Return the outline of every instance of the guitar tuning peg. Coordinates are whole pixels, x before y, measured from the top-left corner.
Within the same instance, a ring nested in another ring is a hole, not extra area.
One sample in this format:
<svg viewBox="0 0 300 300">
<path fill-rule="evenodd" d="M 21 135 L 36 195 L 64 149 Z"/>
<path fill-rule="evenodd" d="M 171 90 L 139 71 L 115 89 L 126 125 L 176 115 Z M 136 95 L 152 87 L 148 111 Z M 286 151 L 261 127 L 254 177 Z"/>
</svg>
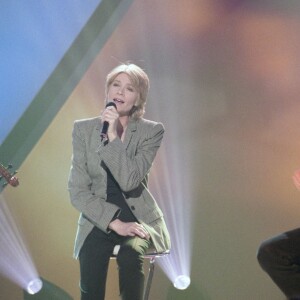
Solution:
<svg viewBox="0 0 300 300">
<path fill-rule="evenodd" d="M 12 164 L 8 164 L 7 168 L 9 169 L 13 167 Z"/>
<path fill-rule="evenodd" d="M 4 177 L 0 176 L 0 182 L 1 180 L 1 179 Z"/>
<path fill-rule="evenodd" d="M 2 186 L 5 187 L 7 187 L 5 186 L 9 183 L 6 182 L 5 183 L 4 182 Z"/>
</svg>

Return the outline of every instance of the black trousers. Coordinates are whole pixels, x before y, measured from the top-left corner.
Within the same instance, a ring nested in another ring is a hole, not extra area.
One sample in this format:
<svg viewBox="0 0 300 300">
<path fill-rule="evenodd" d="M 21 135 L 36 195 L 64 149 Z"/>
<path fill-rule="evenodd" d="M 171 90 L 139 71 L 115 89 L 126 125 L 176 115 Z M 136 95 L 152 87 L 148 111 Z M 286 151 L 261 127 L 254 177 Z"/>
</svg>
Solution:
<svg viewBox="0 0 300 300">
<path fill-rule="evenodd" d="M 289 299 L 300 299 L 300 228 L 295 229 L 271 238 L 263 242 L 259 247 L 257 257 L 261 266 L 268 274 L 275 283 Z"/>
<path fill-rule="evenodd" d="M 120 236 L 114 232 L 108 234 L 95 227 L 86 239 L 79 255 L 80 269 L 80 278 L 81 300 L 105 300 L 105 290 L 108 268 L 110 259 L 114 246 L 118 244 L 122 245 L 116 259 L 117 260 L 119 275 L 119 287 L 120 295 L 122 300 L 142 300 L 144 289 L 144 273 L 143 269 L 144 255 L 151 244 L 149 241 L 138 237 L 126 237 Z"/>
</svg>

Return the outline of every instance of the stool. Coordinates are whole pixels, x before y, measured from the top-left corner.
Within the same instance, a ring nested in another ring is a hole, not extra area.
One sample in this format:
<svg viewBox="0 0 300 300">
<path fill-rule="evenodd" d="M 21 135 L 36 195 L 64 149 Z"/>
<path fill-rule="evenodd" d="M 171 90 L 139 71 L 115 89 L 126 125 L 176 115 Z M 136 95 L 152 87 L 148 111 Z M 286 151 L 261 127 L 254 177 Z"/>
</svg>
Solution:
<svg viewBox="0 0 300 300">
<path fill-rule="evenodd" d="M 156 258 L 162 257 L 167 255 L 171 252 L 170 251 L 167 251 L 163 252 L 150 252 L 145 254 L 144 258 L 150 259 L 149 260 L 149 270 L 145 288 L 144 293 L 143 300 L 148 300 L 150 292 L 153 276 L 154 275 L 155 263 Z M 120 248 L 120 245 L 116 245 L 114 248 L 111 258 L 116 258 Z"/>
</svg>

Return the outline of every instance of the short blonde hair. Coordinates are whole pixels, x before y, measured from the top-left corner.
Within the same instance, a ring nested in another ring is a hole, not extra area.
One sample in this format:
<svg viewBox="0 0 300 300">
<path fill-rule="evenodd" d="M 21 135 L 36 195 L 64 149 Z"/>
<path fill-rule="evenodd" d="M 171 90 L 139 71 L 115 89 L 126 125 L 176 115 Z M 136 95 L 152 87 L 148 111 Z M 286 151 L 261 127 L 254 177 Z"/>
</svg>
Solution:
<svg viewBox="0 0 300 300">
<path fill-rule="evenodd" d="M 110 86 L 115 79 L 119 74 L 124 73 L 128 75 L 133 85 L 138 91 L 138 97 L 136 105 L 134 106 L 130 115 L 132 118 L 136 119 L 140 118 L 144 115 L 145 111 L 145 107 L 148 93 L 150 85 L 148 75 L 138 66 L 134 64 L 121 64 L 115 68 L 107 75 L 105 89 L 105 94 L 107 99 L 108 90 Z"/>
</svg>

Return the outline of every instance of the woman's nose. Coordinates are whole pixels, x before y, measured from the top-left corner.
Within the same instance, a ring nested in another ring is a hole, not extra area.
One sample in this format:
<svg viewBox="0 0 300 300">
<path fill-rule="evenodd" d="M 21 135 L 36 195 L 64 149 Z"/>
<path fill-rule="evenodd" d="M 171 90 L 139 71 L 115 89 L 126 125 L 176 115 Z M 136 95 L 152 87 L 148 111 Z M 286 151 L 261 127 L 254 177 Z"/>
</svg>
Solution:
<svg viewBox="0 0 300 300">
<path fill-rule="evenodd" d="M 123 88 L 121 88 L 118 90 L 118 94 L 123 95 Z"/>
</svg>

